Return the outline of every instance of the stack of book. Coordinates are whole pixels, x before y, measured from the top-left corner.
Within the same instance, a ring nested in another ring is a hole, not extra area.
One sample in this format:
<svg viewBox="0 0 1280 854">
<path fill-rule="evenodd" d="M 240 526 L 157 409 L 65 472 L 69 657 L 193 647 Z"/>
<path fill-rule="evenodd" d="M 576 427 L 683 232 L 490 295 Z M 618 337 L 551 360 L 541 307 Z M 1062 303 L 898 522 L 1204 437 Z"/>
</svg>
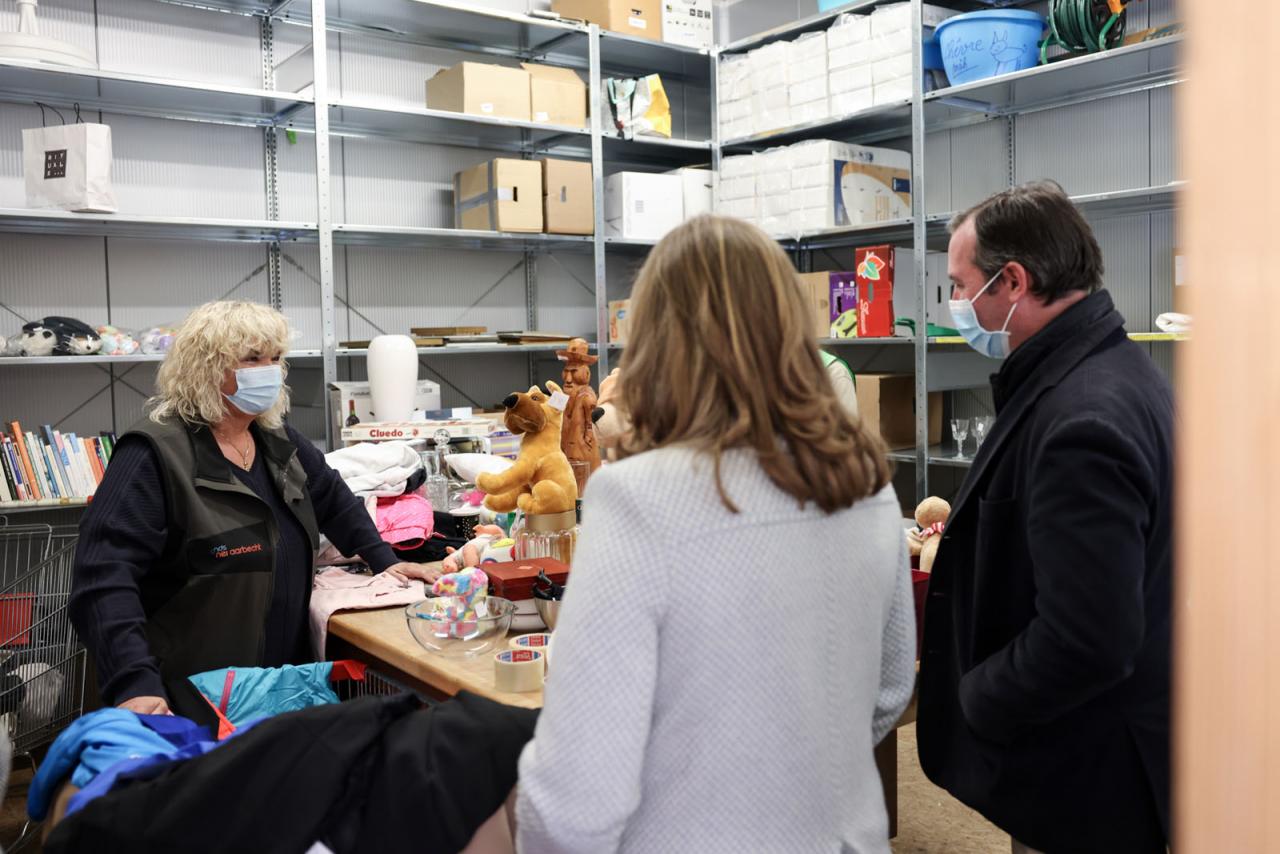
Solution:
<svg viewBox="0 0 1280 854">
<path fill-rule="evenodd" d="M 23 430 L 18 421 L 10 422 L 10 433 L 0 432 L 0 466 L 3 470 L 3 478 L 0 482 L 0 508 L 39 506 L 52 506 L 87 503 L 91 499 L 102 479 L 114 447 L 115 435 L 104 432 L 95 437 L 79 437 L 74 433 L 64 434 L 44 424 L 37 432 Z"/>
</svg>

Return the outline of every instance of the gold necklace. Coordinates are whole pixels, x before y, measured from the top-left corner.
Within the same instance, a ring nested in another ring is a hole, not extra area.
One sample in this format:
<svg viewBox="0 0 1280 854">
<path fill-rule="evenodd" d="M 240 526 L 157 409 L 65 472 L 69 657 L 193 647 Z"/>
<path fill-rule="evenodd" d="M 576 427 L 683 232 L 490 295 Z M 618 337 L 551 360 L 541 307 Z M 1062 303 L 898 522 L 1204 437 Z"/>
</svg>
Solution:
<svg viewBox="0 0 1280 854">
<path fill-rule="evenodd" d="M 252 436 L 247 450 L 242 450 L 233 443 L 226 437 L 221 437 L 236 453 L 240 454 L 242 460 L 239 464 L 242 469 L 246 471 L 250 470 L 252 466 L 250 459 L 254 446 Z"/>
</svg>

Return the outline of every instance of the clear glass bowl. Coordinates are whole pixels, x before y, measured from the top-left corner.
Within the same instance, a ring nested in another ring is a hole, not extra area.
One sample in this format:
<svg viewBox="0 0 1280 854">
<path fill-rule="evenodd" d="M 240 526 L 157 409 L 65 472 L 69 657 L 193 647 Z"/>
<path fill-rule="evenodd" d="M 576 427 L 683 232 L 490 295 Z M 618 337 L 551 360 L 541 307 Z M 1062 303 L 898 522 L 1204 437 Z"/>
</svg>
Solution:
<svg viewBox="0 0 1280 854">
<path fill-rule="evenodd" d="M 475 616 L 461 619 L 456 614 L 464 601 L 459 597 L 442 597 L 430 598 L 406 607 L 405 614 L 409 631 L 416 641 L 429 652 L 452 658 L 472 658 L 499 649 L 507 637 L 516 608 L 515 604 L 503 598 L 490 596 L 477 604 Z"/>
</svg>

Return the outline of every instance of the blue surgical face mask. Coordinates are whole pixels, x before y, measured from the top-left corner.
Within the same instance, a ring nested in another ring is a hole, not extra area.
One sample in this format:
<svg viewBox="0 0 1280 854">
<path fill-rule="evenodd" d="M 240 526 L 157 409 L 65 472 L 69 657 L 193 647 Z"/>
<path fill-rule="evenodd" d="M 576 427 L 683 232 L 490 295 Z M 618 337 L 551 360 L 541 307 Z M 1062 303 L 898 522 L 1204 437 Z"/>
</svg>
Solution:
<svg viewBox="0 0 1280 854">
<path fill-rule="evenodd" d="M 263 366 L 237 369 L 235 373 L 238 390 L 233 394 L 223 396 L 241 412 L 250 415 L 261 415 L 270 409 L 278 399 L 283 385 L 283 372 L 280 365 L 275 364 Z"/>
<path fill-rule="evenodd" d="M 977 317 L 974 307 L 974 302 L 983 295 L 1003 272 L 1003 269 L 996 273 L 972 299 L 950 300 L 949 305 L 952 318 L 959 333 L 976 352 L 993 359 L 1002 360 L 1008 356 L 1010 351 L 1009 333 L 1007 328 L 1018 303 L 1012 306 L 1003 327 L 998 331 L 989 331 L 982 327 Z"/>
</svg>

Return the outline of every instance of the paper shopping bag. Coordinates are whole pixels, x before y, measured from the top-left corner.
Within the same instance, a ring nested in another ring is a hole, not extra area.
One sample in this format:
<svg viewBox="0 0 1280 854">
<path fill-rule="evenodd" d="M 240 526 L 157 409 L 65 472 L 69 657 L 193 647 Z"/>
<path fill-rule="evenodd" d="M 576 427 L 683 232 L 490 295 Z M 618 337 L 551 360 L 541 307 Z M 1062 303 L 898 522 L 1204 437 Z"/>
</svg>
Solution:
<svg viewBox="0 0 1280 854">
<path fill-rule="evenodd" d="M 111 130 L 108 125 L 91 123 L 76 123 L 23 130 L 23 158 L 27 203 L 29 207 L 40 209 L 56 209 L 79 212 L 113 213 L 118 210 L 112 186 L 112 149 Z"/>
</svg>

